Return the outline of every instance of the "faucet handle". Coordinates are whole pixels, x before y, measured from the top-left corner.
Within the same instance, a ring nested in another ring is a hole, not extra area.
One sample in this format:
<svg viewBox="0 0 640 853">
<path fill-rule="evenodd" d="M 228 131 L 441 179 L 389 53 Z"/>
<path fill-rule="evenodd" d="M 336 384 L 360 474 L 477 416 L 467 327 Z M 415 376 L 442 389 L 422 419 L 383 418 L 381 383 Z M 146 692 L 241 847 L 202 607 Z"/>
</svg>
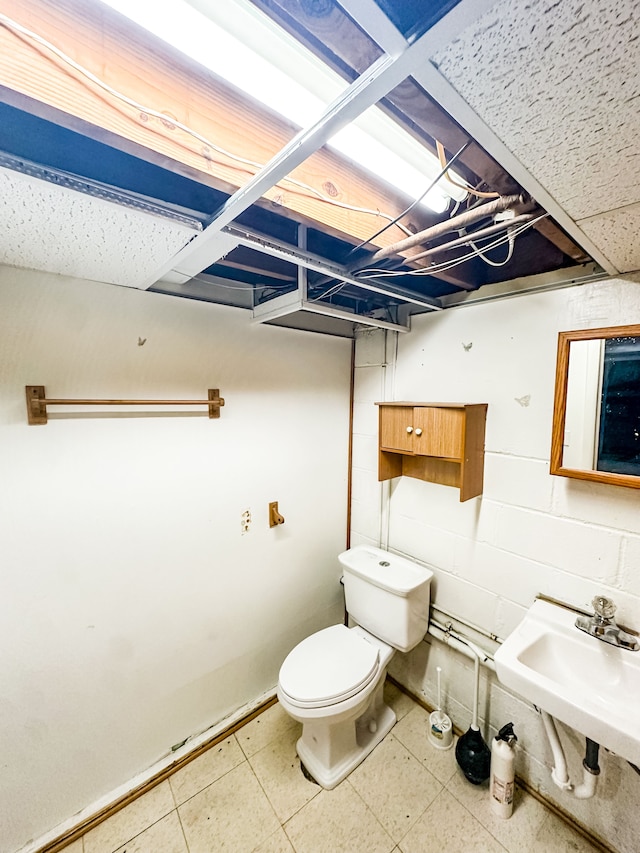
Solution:
<svg viewBox="0 0 640 853">
<path fill-rule="evenodd" d="M 610 620 L 612 619 L 617 608 L 614 601 L 604 596 L 598 595 L 592 599 L 592 604 L 596 616 L 603 620 Z"/>
</svg>

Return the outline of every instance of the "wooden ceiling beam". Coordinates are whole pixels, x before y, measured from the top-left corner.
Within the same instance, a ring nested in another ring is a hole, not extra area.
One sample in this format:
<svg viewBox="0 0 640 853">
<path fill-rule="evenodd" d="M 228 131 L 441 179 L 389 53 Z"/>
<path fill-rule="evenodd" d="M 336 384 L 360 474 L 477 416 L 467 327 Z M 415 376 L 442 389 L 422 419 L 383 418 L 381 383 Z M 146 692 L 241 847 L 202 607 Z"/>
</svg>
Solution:
<svg viewBox="0 0 640 853">
<path fill-rule="evenodd" d="M 174 163 L 176 169 L 230 195 L 251 178 L 259 169 L 234 157 L 264 165 L 291 140 L 299 129 L 274 115 L 214 75 L 105 6 L 78 0 L 0 0 L 0 12 L 51 43 L 116 91 L 149 110 L 140 109 L 106 91 L 41 44 L 0 25 L 0 85 L 68 114 L 70 128 L 80 121 L 95 139 L 122 139 L 123 150 L 135 149 L 136 155 L 165 167 Z M 360 243 L 405 209 L 409 200 L 349 160 L 324 148 L 309 158 L 289 176 L 312 189 L 284 181 L 265 194 L 261 202 L 276 212 L 348 240 Z M 438 220 L 422 207 L 411 212 L 412 226 L 419 230 Z M 404 233 L 395 225 L 375 239 L 375 245 L 386 246 Z M 197 136 L 185 132 L 179 125 L 195 130 Z M 235 156 L 229 157 L 215 148 L 223 149 Z"/>
<path fill-rule="evenodd" d="M 534 226 L 536 230 L 552 243 L 566 255 L 578 263 L 585 263 L 591 260 L 590 256 L 585 253 L 583 249 L 573 242 L 557 224 L 548 218 L 540 221 Z"/>
</svg>

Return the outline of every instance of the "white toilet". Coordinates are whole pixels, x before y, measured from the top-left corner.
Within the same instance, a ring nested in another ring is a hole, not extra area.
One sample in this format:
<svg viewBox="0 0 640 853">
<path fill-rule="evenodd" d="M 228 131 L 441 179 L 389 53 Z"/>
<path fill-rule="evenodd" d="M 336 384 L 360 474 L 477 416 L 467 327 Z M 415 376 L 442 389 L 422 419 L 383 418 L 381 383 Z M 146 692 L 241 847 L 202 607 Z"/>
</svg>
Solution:
<svg viewBox="0 0 640 853">
<path fill-rule="evenodd" d="M 357 546 L 340 554 L 347 611 L 357 627 L 348 628 L 341 624 L 324 629 L 305 639 L 289 653 L 280 670 L 277 694 L 282 707 L 289 715 L 303 724 L 302 735 L 297 743 L 297 752 L 308 773 L 325 789 L 332 789 L 348 775 L 388 733 L 396 721 L 395 713 L 384 704 L 382 696 L 387 667 L 396 649 L 405 652 L 413 648 L 424 638 L 428 625 L 432 572 L 409 560 L 371 546 Z"/>
</svg>

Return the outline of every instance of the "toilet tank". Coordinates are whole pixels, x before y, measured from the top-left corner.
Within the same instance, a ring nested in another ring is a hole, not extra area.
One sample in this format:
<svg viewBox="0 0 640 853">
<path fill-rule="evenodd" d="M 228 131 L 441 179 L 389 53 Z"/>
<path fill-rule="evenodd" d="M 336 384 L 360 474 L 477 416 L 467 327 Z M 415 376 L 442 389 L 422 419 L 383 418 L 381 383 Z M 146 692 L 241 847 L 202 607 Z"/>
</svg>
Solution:
<svg viewBox="0 0 640 853">
<path fill-rule="evenodd" d="M 430 597 L 430 586 L 433 573 L 424 567 L 410 560 L 372 546 L 362 545 L 347 550 L 338 556 L 343 569 L 343 579 L 347 612 L 361 627 L 400 651 L 408 651 L 416 646 L 423 638 L 428 628 Z"/>
</svg>

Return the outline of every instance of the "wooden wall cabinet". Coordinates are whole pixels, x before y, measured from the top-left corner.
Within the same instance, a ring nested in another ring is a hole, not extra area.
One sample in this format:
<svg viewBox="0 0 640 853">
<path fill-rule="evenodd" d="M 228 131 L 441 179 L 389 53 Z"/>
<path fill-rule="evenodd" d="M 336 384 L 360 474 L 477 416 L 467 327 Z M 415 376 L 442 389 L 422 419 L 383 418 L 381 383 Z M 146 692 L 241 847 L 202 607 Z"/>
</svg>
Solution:
<svg viewBox="0 0 640 853">
<path fill-rule="evenodd" d="M 379 402 L 379 470 L 378 479 L 382 481 L 403 475 L 454 487 L 460 489 L 460 502 L 482 494 L 483 486 L 485 428 L 487 404 L 391 402 Z"/>
</svg>

